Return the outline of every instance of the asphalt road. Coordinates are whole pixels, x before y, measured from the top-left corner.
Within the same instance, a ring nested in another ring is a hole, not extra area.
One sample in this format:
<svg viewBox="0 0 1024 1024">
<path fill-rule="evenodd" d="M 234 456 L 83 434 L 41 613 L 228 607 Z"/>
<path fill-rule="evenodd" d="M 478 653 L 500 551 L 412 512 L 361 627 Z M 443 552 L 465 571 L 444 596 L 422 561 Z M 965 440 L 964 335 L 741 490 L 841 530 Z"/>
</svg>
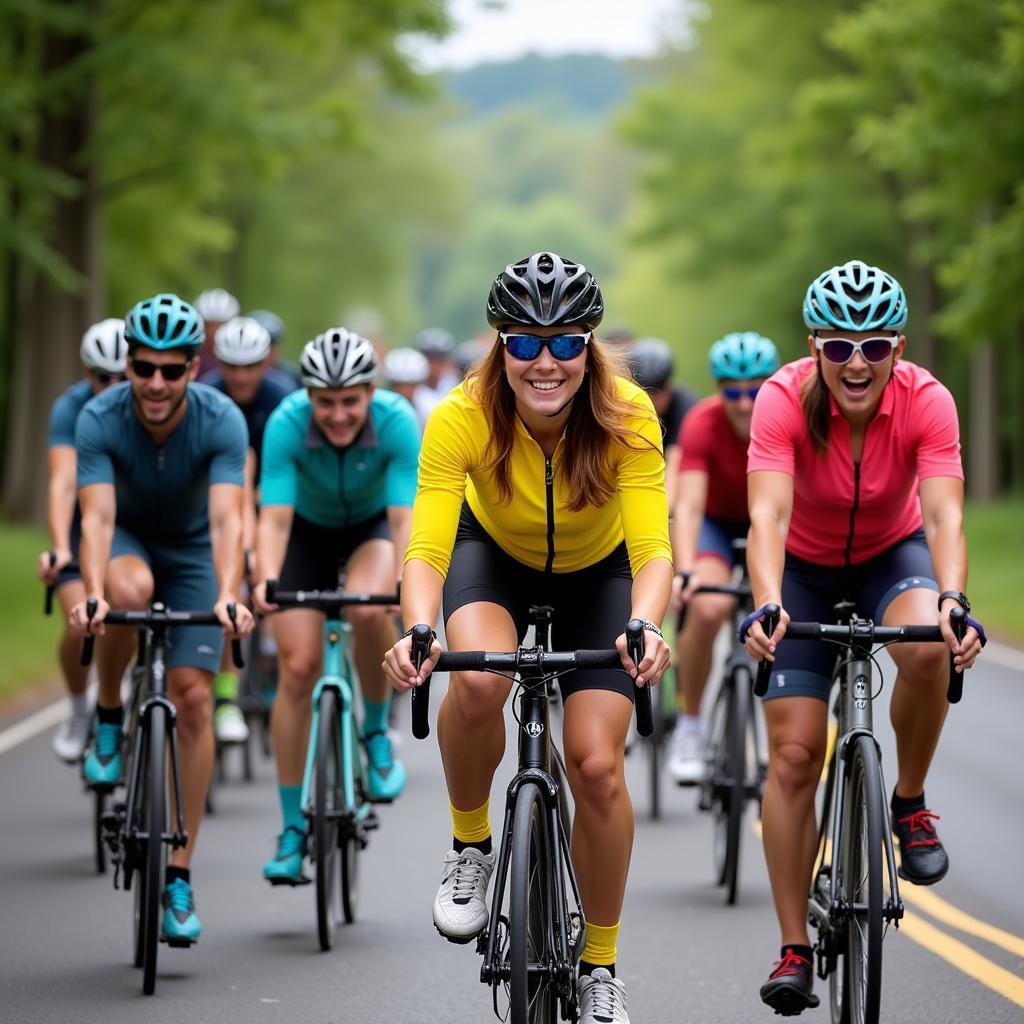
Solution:
<svg viewBox="0 0 1024 1024">
<path fill-rule="evenodd" d="M 359 922 L 340 930 L 334 951 L 318 951 L 312 889 L 270 889 L 259 876 L 278 824 L 272 764 L 259 760 L 254 784 L 229 779 L 217 792 L 217 813 L 204 823 L 193 871 L 204 937 L 191 951 L 161 949 L 156 997 L 141 996 L 141 975 L 130 962 L 131 899 L 93 873 L 89 804 L 73 771 L 54 760 L 49 730 L 0 754 L 0 1021 L 20 1024 L 154 1022 L 308 1022 L 318 1024 L 481 1022 L 494 1019 L 473 948 L 448 945 L 431 928 L 430 907 L 450 834 L 445 792 L 435 743 L 404 739 L 399 752 L 409 767 L 410 785 L 399 803 L 381 810 L 382 825 L 364 856 Z M 906 925 L 886 938 L 883 1018 L 885 1022 L 1024 1022 L 1024 897 L 1020 880 L 1024 846 L 1024 796 L 1019 755 L 1024 715 L 1024 673 L 990 665 L 972 671 L 964 702 L 952 710 L 928 788 L 953 865 L 944 883 L 926 892 L 905 885 Z M 755 822 L 746 823 L 740 905 L 727 909 L 711 881 L 709 821 L 694 810 L 694 793 L 665 786 L 665 814 L 659 823 L 648 821 L 645 754 L 630 754 L 630 782 L 639 821 L 620 942 L 619 974 L 628 983 L 632 1021 L 744 1022 L 773 1019 L 757 992 L 777 954 L 777 932 Z M 497 827 L 511 763 L 507 756 L 491 799 Z M 893 763 L 888 726 L 882 723 L 888 765 Z M 806 1014 L 808 1021 L 828 1019 L 824 1008 Z"/>
</svg>

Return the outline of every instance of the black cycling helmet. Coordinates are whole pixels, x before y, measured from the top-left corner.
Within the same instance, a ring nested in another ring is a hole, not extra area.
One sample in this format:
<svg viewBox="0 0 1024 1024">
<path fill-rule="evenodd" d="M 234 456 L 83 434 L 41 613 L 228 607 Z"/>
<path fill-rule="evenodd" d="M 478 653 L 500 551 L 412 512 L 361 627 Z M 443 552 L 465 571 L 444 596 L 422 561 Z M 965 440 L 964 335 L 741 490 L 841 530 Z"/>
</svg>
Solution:
<svg viewBox="0 0 1024 1024">
<path fill-rule="evenodd" d="M 508 266 L 493 282 L 487 301 L 487 320 L 492 327 L 527 326 L 581 325 L 590 330 L 595 329 L 602 320 L 604 312 L 603 298 L 596 279 L 584 266 L 549 252 L 540 252 Z"/>
<path fill-rule="evenodd" d="M 641 387 L 648 391 L 659 390 L 668 383 L 674 373 L 674 362 L 672 350 L 666 342 L 658 338 L 648 337 L 636 341 L 629 351 L 628 362 L 634 381 Z"/>
</svg>

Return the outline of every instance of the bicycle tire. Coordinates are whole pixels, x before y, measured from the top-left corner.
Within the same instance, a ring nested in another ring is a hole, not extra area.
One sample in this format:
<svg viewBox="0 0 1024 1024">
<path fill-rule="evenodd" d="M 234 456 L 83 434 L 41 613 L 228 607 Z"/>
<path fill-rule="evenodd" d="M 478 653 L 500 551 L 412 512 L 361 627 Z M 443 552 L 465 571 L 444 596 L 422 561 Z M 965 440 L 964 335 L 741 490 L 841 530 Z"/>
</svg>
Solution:
<svg viewBox="0 0 1024 1024">
<path fill-rule="evenodd" d="M 333 947 L 340 898 L 338 891 L 341 874 L 338 819 L 336 815 L 342 804 L 339 794 L 340 784 L 340 735 L 337 693 L 329 687 L 322 689 L 319 700 L 317 741 L 314 784 L 313 829 L 315 884 L 318 940 L 321 949 L 327 951 Z"/>
<path fill-rule="evenodd" d="M 553 853 L 548 831 L 546 806 L 539 787 L 527 783 L 519 790 L 514 811 L 510 867 L 509 906 L 509 967 L 510 1024 L 555 1024 L 558 1014 L 558 996 L 552 975 L 535 968 L 550 964 L 550 938 L 553 928 L 552 900 L 554 887 L 551 872 Z"/>
<path fill-rule="evenodd" d="M 133 908 L 133 965 L 141 970 L 144 962 L 144 943 L 145 929 L 143 924 L 146 868 L 146 847 L 132 837 L 146 831 L 146 815 L 147 811 L 144 770 L 139 780 L 133 819 L 125 822 L 124 836 L 126 859 L 130 857 L 131 867 L 130 875 L 127 866 L 125 871 L 126 887 L 134 887 Z M 141 727 L 141 721 L 135 725 L 142 732 L 137 753 L 140 765 L 146 766 L 148 746 L 147 734 Z M 133 778 L 133 769 L 129 766 L 127 778 Z"/>
<path fill-rule="evenodd" d="M 731 678 L 731 693 L 728 708 L 726 735 L 727 739 L 727 771 L 729 780 L 728 807 L 724 822 L 725 833 L 724 884 L 727 905 L 735 905 L 737 899 L 743 818 L 747 800 L 748 769 L 747 746 L 749 699 L 752 683 L 750 671 L 740 664 L 734 668 Z"/>
<path fill-rule="evenodd" d="M 95 865 L 97 874 L 105 874 L 106 869 L 107 851 L 105 833 L 103 825 L 103 818 L 106 812 L 107 802 L 107 793 L 97 788 L 94 792 L 94 811 L 93 818 Z"/>
<path fill-rule="evenodd" d="M 656 821 L 661 819 L 661 785 L 662 755 L 665 740 L 664 721 L 660 708 L 656 708 L 654 716 L 654 730 L 646 742 L 648 753 L 649 813 L 651 819 Z"/>
<path fill-rule="evenodd" d="M 147 834 L 143 856 L 145 875 L 140 888 L 142 903 L 141 919 L 143 954 L 143 994 L 152 995 L 155 990 L 158 943 L 160 926 L 160 909 L 163 886 L 163 838 L 166 822 L 166 711 L 159 703 L 150 708 L 147 732 L 146 776 L 144 785 L 145 799 L 144 823 Z"/>
<path fill-rule="evenodd" d="M 728 678 L 724 678 L 715 697 L 708 723 L 706 754 L 707 776 L 703 784 L 710 792 L 710 799 L 705 806 L 711 811 L 713 818 L 713 840 L 712 853 L 715 884 L 721 887 L 726 882 L 726 834 L 727 810 L 723 797 L 727 780 L 727 770 L 729 686 Z"/>
<path fill-rule="evenodd" d="M 830 1001 L 837 1024 L 877 1024 L 880 1014 L 883 931 L 883 839 L 884 817 L 879 756 L 873 738 L 864 735 L 857 737 L 851 750 L 844 805 L 844 835 L 841 841 L 840 858 L 839 899 L 866 907 L 863 913 L 850 916 L 846 922 L 842 962 L 830 981 Z"/>
<path fill-rule="evenodd" d="M 360 866 L 360 856 L 364 843 L 357 832 L 353 820 L 340 836 L 340 885 L 341 909 L 346 924 L 354 923 L 358 913 Z M 361 774 L 353 764 L 353 773 L 355 777 L 355 802 L 357 807 L 361 806 L 365 800 Z M 350 736 L 350 748 L 358 759 L 361 748 L 353 727 Z"/>
</svg>

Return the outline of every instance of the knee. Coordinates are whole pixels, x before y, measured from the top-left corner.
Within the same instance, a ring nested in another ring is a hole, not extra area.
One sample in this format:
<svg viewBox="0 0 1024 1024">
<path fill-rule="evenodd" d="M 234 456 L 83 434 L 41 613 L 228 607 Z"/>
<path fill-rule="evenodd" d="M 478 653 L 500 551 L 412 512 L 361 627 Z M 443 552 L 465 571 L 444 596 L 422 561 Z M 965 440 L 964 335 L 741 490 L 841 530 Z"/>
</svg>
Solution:
<svg viewBox="0 0 1024 1024">
<path fill-rule="evenodd" d="M 823 756 L 822 752 L 800 741 L 785 741 L 773 746 L 770 767 L 770 771 L 786 797 L 791 798 L 803 795 L 809 790 L 814 791 L 820 778 Z"/>
<path fill-rule="evenodd" d="M 687 625 L 699 634 L 713 640 L 718 631 L 731 612 L 731 600 L 727 597 L 711 595 L 703 595 L 694 599 L 690 604 L 687 610 Z"/>
<path fill-rule="evenodd" d="M 294 702 L 308 698 L 319 674 L 319 659 L 311 652 L 296 650 L 280 651 L 280 668 L 278 689 L 290 700 Z"/>
<path fill-rule="evenodd" d="M 357 640 L 363 635 L 374 634 L 381 628 L 387 618 L 387 614 L 384 608 L 379 606 L 373 606 L 357 607 L 353 606 L 346 610 L 346 617 L 351 625 Z"/>
<path fill-rule="evenodd" d="M 625 790 L 620 763 L 612 751 L 594 751 L 584 756 L 569 766 L 570 775 L 573 780 L 573 795 L 577 804 L 585 805 L 601 815 L 607 814 L 618 797 Z"/>
<path fill-rule="evenodd" d="M 114 575 L 108 582 L 107 589 L 109 604 L 115 609 L 141 610 L 147 607 L 151 599 L 153 591 L 153 580 L 151 574 L 143 569 L 135 569 Z"/>
<path fill-rule="evenodd" d="M 486 724 L 500 719 L 505 697 L 507 692 L 496 677 L 487 673 L 466 672 L 453 676 L 448 692 L 448 698 L 452 703 L 462 724 L 470 728 Z"/>
<path fill-rule="evenodd" d="M 932 643 L 915 645 L 900 652 L 899 675 L 914 687 L 944 687 L 948 669 L 949 649 L 943 644 Z"/>
<path fill-rule="evenodd" d="M 177 712 L 178 727 L 181 734 L 191 737 L 196 737 L 209 728 L 212 717 L 212 689 L 204 674 L 191 672 L 177 680 L 172 690 L 172 696 Z"/>
</svg>

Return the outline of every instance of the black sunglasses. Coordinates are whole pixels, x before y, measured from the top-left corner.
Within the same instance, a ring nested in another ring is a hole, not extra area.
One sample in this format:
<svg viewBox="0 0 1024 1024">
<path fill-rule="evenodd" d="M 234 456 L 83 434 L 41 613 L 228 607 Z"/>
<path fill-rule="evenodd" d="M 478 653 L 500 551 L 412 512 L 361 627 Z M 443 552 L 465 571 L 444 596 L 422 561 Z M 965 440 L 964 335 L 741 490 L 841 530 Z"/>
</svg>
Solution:
<svg viewBox="0 0 1024 1024">
<path fill-rule="evenodd" d="M 588 331 L 582 334 L 578 333 L 559 334 L 551 337 L 541 337 L 537 335 L 499 332 L 500 337 L 510 355 L 517 360 L 531 361 L 537 358 L 545 346 L 556 360 L 565 361 L 575 359 L 583 352 L 593 333 Z"/>
<path fill-rule="evenodd" d="M 166 382 L 175 382 L 181 379 L 190 370 L 191 358 L 183 363 L 156 364 L 146 360 L 132 359 L 130 364 L 135 375 L 143 379 L 151 379 L 158 370 Z"/>
<path fill-rule="evenodd" d="M 815 336 L 816 347 L 827 361 L 836 365 L 844 365 L 852 359 L 855 352 L 859 352 L 868 363 L 875 364 L 885 361 L 893 352 L 898 343 L 899 335 L 892 335 L 867 338 L 859 341 L 843 338 L 831 338 L 825 339 Z"/>
<path fill-rule="evenodd" d="M 112 383 L 118 383 L 123 382 L 127 377 L 124 373 L 110 373 L 92 370 L 94 379 L 100 384 L 106 386 Z"/>
</svg>

